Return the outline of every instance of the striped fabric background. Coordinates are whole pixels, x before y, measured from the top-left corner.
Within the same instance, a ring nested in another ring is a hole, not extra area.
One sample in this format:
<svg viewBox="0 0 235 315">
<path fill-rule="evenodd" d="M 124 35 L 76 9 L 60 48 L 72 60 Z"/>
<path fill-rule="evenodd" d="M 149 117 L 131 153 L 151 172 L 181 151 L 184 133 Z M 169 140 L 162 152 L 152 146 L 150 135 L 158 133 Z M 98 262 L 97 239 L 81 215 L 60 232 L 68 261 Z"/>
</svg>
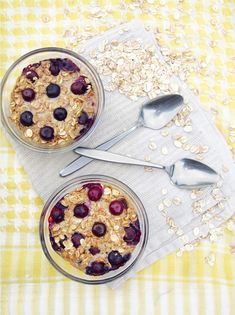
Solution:
<svg viewBox="0 0 235 315">
<path fill-rule="evenodd" d="M 38 221 L 43 204 L 33 189 L 15 153 L 0 129 L 0 272 L 1 276 L 0 299 L 0 311 L 1 315 L 42 314 L 98 314 L 102 315 L 183 314 L 207 314 L 234 314 L 235 304 L 235 255 L 231 253 L 230 244 L 235 245 L 235 234 L 227 229 L 224 236 L 217 243 L 202 242 L 194 252 L 185 253 L 179 258 L 174 254 L 162 259 L 138 274 L 135 278 L 128 281 L 120 288 L 114 291 L 104 286 L 94 287 L 82 285 L 66 279 L 51 267 L 41 251 L 38 234 Z M 77 27 L 78 33 L 83 34 L 88 26 L 95 31 L 102 31 L 117 23 L 137 18 L 141 20 L 147 25 L 156 25 L 162 35 L 160 42 L 170 48 L 180 47 L 181 43 L 169 41 L 164 30 L 181 22 L 185 28 L 181 28 L 182 38 L 199 58 L 210 60 L 210 75 L 209 79 L 199 74 L 190 76 L 190 87 L 198 89 L 201 102 L 207 108 L 211 107 L 218 112 L 215 118 L 217 125 L 223 133 L 230 145 L 234 145 L 230 133 L 234 127 L 235 115 L 235 18 L 235 0 L 179 1 L 154 1 L 150 0 L 142 1 L 101 1 L 21 0 L 6 1 L 0 0 L 1 25 L 0 58 L 0 75 L 2 76 L 11 63 L 29 50 L 45 46 L 65 46 L 64 33 L 66 29 Z M 101 7 L 110 8 L 110 13 L 97 20 L 88 7 L 95 2 Z M 214 266 L 210 266 L 203 261 L 208 254 L 214 254 L 216 259 Z M 157 7 L 156 13 L 143 13 L 145 8 Z M 178 22 L 177 5 L 182 11 L 182 16 Z M 232 222 L 228 226 L 230 230 L 234 229 Z"/>
</svg>

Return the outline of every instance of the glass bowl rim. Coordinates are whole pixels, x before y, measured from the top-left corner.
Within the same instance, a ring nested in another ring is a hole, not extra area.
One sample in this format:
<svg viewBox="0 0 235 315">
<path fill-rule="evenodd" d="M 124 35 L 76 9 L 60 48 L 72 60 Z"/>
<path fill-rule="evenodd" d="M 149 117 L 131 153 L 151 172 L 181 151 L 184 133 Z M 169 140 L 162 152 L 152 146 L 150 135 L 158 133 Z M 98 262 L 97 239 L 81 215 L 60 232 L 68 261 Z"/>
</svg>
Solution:
<svg viewBox="0 0 235 315">
<path fill-rule="evenodd" d="M 93 285 L 102 284 L 108 283 L 116 280 L 129 272 L 132 268 L 140 259 L 143 255 L 148 241 L 149 233 L 149 223 L 147 213 L 143 204 L 139 197 L 136 194 L 130 187 L 121 181 L 113 177 L 99 174 L 89 174 L 76 177 L 59 186 L 49 197 L 44 205 L 43 209 L 41 213 L 39 224 L 39 235 L 42 249 L 44 253 L 48 260 L 55 269 L 68 278 L 75 281 L 80 283 Z M 111 184 L 116 185 L 122 188 L 126 191 L 129 197 L 131 196 L 137 204 L 138 208 L 142 215 L 143 219 L 143 223 L 144 231 L 140 230 L 143 234 L 143 238 L 142 245 L 137 255 L 130 265 L 126 268 L 125 268 L 117 274 L 109 278 L 104 279 L 90 280 L 77 277 L 68 273 L 55 262 L 51 256 L 47 248 L 45 240 L 44 229 L 45 218 L 48 210 L 49 210 L 51 205 L 56 198 L 58 194 L 63 192 L 70 188 L 76 183 L 81 184 L 83 180 L 106 181 Z"/>
<path fill-rule="evenodd" d="M 101 119 L 105 106 L 105 96 L 103 84 L 101 79 L 98 73 L 88 60 L 82 56 L 70 50 L 65 48 L 55 47 L 45 47 L 32 50 L 18 58 L 15 62 L 13 62 L 4 75 L 1 81 L 0 96 L 0 108 L 1 118 L 2 124 L 7 132 L 10 134 L 13 139 L 19 141 L 23 146 L 40 153 L 62 153 L 72 150 L 80 145 L 89 138 L 96 128 Z M 57 52 L 66 54 L 71 56 L 78 60 L 87 67 L 92 74 L 95 80 L 95 84 L 98 91 L 98 107 L 96 115 L 94 122 L 92 126 L 85 135 L 83 135 L 80 139 L 62 147 L 57 148 L 53 147 L 45 148 L 41 148 L 35 144 L 26 142 L 23 138 L 12 130 L 9 126 L 8 120 L 4 113 L 3 106 L 3 102 L 2 98 L 5 85 L 12 71 L 16 68 L 18 64 L 29 57 L 42 52 Z"/>
</svg>

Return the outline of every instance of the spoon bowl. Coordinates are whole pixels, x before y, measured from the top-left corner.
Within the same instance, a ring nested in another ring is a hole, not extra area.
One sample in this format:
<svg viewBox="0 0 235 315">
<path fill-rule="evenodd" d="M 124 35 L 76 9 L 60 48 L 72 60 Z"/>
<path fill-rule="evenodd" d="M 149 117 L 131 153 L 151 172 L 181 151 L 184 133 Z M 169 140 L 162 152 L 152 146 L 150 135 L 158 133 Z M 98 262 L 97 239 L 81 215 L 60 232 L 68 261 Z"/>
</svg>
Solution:
<svg viewBox="0 0 235 315">
<path fill-rule="evenodd" d="M 207 165 L 196 160 L 185 158 L 175 162 L 174 164 L 169 167 L 165 167 L 165 170 L 168 174 L 170 178 L 171 182 L 180 188 L 190 189 L 203 187 L 211 185 L 215 183 L 219 180 L 219 175 L 211 168 Z"/>
<path fill-rule="evenodd" d="M 145 127 L 156 130 L 160 129 L 167 125 L 174 117 L 178 113 L 181 108 L 183 104 L 183 96 L 176 94 L 171 95 L 166 95 L 148 102 L 142 106 L 139 118 L 139 122 Z"/>
</svg>

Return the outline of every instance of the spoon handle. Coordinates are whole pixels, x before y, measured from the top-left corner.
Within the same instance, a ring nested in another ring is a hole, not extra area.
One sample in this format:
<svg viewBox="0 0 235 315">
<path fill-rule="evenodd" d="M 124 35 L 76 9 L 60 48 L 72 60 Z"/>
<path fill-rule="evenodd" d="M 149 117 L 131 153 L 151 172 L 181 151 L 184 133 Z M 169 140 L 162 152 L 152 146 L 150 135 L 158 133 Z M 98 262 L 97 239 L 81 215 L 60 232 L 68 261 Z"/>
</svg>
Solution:
<svg viewBox="0 0 235 315">
<path fill-rule="evenodd" d="M 80 147 L 80 148 L 75 149 L 75 152 L 87 157 L 98 160 L 106 161 L 116 163 L 127 164 L 143 166 L 151 167 L 161 169 L 165 169 L 165 167 L 161 165 L 141 160 L 136 159 L 121 155 L 95 149 L 84 148 Z"/>
<path fill-rule="evenodd" d="M 59 172 L 60 176 L 65 177 L 71 174 L 80 169 L 91 162 L 93 159 L 88 157 L 82 156 L 76 159 L 69 164 L 63 169 Z M 141 125 L 137 123 L 138 124 L 136 124 L 127 130 L 115 136 L 107 141 L 96 147 L 96 149 L 107 150 L 124 138 L 135 130 Z M 76 153 L 76 148 L 75 151 Z"/>
</svg>

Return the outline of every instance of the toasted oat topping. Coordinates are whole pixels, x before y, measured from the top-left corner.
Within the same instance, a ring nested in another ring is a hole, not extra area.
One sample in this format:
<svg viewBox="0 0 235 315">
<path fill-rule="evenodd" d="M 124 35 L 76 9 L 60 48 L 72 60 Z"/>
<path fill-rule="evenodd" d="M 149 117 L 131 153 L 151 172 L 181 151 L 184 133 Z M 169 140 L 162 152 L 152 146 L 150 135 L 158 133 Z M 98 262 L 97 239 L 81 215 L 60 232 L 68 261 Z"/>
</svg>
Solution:
<svg viewBox="0 0 235 315">
<path fill-rule="evenodd" d="M 53 249 L 66 260 L 76 267 L 90 275 L 100 275 L 123 266 L 130 257 L 136 246 L 139 242 L 141 234 L 138 218 L 135 207 L 129 198 L 121 191 L 115 187 L 98 183 L 89 183 L 65 195 L 52 209 L 48 220 L 49 224 L 50 239 Z"/>
<path fill-rule="evenodd" d="M 29 139 L 33 142 L 41 144 L 47 144 L 50 146 L 66 144 L 73 141 L 86 133 L 93 124 L 97 110 L 95 93 L 89 78 L 84 75 L 77 66 L 69 59 L 56 59 L 44 60 L 26 67 L 16 81 L 16 83 L 11 95 L 10 114 L 11 119 L 22 133 L 23 136 Z"/>
</svg>

